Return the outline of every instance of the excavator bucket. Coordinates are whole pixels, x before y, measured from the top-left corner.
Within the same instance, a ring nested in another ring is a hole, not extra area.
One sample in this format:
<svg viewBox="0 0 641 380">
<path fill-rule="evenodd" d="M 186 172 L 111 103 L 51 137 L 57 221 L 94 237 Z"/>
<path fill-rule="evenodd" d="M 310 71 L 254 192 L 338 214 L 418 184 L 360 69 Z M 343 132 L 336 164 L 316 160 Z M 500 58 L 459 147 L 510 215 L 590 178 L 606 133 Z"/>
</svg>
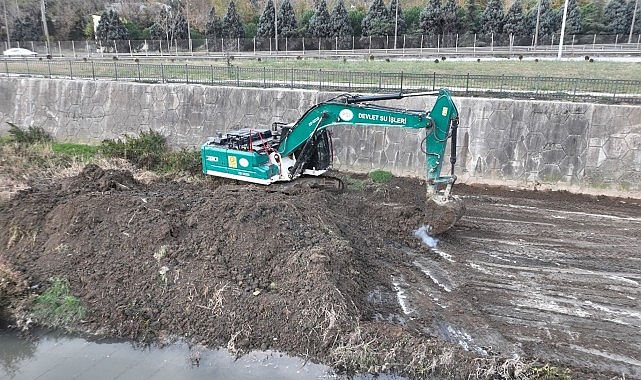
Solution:
<svg viewBox="0 0 641 380">
<path fill-rule="evenodd" d="M 445 198 L 439 197 L 437 196 L 428 198 L 425 205 L 425 224 L 429 226 L 429 231 L 427 232 L 431 235 L 438 235 L 450 229 L 462 216 L 465 210 L 464 202 L 460 198 L 452 196 Z"/>
</svg>

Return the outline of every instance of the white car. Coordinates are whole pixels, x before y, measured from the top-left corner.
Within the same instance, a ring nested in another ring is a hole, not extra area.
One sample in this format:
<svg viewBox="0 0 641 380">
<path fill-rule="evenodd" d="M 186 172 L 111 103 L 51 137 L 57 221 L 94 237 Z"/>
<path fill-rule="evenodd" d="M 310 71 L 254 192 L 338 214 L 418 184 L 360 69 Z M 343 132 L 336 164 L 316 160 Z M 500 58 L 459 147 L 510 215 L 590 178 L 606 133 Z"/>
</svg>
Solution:
<svg viewBox="0 0 641 380">
<path fill-rule="evenodd" d="M 12 48 L 5 50 L 3 53 L 4 56 L 13 57 L 24 57 L 35 56 L 38 54 L 37 53 L 27 49 L 21 48 Z"/>
</svg>

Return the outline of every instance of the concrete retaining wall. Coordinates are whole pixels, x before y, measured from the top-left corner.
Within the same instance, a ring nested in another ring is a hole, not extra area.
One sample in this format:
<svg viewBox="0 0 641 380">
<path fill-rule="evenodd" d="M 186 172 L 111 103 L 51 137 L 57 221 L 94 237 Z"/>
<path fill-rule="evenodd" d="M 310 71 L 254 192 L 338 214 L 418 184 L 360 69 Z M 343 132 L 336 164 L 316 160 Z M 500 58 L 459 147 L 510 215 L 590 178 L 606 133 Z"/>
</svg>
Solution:
<svg viewBox="0 0 641 380">
<path fill-rule="evenodd" d="M 635 195 L 641 194 L 641 107 L 631 106 L 496 99 L 456 98 L 461 120 L 458 139 L 460 149 L 457 173 L 461 181 L 469 183 L 486 183 L 536 187 L 540 184 L 582 191 L 622 190 Z M 8 121 L 20 126 L 42 126 L 58 140 L 97 143 L 103 140 L 150 129 L 163 133 L 174 146 L 197 147 L 209 136 L 236 128 L 268 126 L 275 121 L 295 121 L 310 106 L 334 95 L 300 90 L 237 88 L 175 84 L 140 84 L 119 82 L 17 78 L 0 78 L 0 133 L 8 129 Z M 424 155 L 420 152 L 421 134 L 412 130 L 342 127 L 333 129 L 337 167 L 353 171 L 388 170 L 398 175 L 423 176 Z M 387 102 L 387 104 L 410 109 L 431 109 L 433 98 L 419 97 Z"/>
</svg>

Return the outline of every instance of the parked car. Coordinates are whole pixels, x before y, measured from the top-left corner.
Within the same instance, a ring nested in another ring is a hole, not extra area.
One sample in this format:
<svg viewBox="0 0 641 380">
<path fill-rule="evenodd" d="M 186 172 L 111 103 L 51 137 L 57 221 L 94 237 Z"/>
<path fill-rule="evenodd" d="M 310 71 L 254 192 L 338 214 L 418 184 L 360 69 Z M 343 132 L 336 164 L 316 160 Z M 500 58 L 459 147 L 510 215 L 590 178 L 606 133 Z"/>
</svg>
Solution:
<svg viewBox="0 0 641 380">
<path fill-rule="evenodd" d="M 9 57 L 26 57 L 35 56 L 38 54 L 37 53 L 27 49 L 21 48 L 11 48 L 4 51 L 2 55 Z"/>
</svg>

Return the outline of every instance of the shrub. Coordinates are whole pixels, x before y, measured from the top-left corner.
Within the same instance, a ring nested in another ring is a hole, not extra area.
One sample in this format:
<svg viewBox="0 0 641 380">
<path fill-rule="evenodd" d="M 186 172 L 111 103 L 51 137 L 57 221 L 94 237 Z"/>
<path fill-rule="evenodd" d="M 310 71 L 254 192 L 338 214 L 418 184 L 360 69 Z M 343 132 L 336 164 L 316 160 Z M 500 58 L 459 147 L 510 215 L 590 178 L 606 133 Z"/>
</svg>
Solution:
<svg viewBox="0 0 641 380">
<path fill-rule="evenodd" d="M 103 140 L 100 146 L 100 150 L 102 154 L 108 157 L 125 158 L 140 167 L 151 169 L 158 167 L 161 162 L 162 157 L 168 152 L 168 148 L 166 138 L 157 132 L 150 130 L 146 132 L 141 131 L 138 137 L 124 136 L 124 141 L 120 139 L 114 140 Z"/>
<path fill-rule="evenodd" d="M 11 136 L 13 141 L 17 142 L 17 143 L 29 145 L 37 143 L 41 143 L 50 142 L 54 139 L 41 127 L 35 127 L 31 126 L 24 130 L 12 123 L 6 122 L 11 126 L 8 132 Z"/>
</svg>

